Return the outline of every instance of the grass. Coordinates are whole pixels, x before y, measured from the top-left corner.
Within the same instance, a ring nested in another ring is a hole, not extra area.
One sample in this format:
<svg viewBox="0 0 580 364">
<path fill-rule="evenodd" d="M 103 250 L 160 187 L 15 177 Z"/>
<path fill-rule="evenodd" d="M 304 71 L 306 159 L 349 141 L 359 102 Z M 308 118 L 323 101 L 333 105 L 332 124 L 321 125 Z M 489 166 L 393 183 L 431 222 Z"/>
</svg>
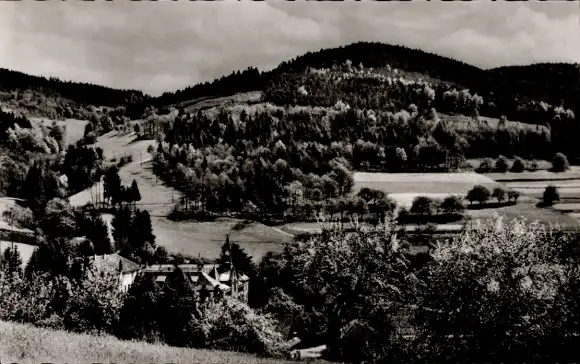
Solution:
<svg viewBox="0 0 580 364">
<path fill-rule="evenodd" d="M 358 192 L 361 188 L 366 187 L 381 190 L 388 194 L 393 194 L 402 193 L 407 194 L 411 193 L 418 194 L 465 194 L 476 185 L 480 184 L 492 189 L 500 184 L 483 175 L 472 172 L 454 173 L 368 173 L 356 172 L 354 176 L 355 187 L 354 192 Z"/>
<path fill-rule="evenodd" d="M 223 364 L 227 363 L 240 364 L 295 363 L 291 361 L 268 359 L 240 353 L 171 347 L 160 344 L 151 344 L 139 342 L 122 341 L 110 336 L 96 336 L 43 329 L 21 324 L 0 321 L 0 360 L 4 362 L 24 364 L 53 363 L 152 363 Z"/>
<path fill-rule="evenodd" d="M 157 238 L 157 243 L 164 246 L 172 253 L 180 253 L 191 256 L 201 256 L 208 259 L 213 259 L 219 257 L 226 234 L 230 234 L 230 241 L 237 243 L 257 261 L 269 251 L 280 251 L 280 243 L 291 241 L 293 237 L 287 233 L 276 228 L 252 221 L 244 224 L 244 220 L 225 218 L 210 222 L 177 221 L 170 221 L 167 217 L 181 196 L 179 192 L 167 186 L 154 175 L 151 169 L 150 155 L 146 151 L 148 146 L 155 143 L 152 139 L 134 142 L 135 133 L 120 134 L 116 132 L 111 132 L 98 138 L 97 145 L 103 148 L 106 159 L 131 153 L 134 161 L 122 167 L 119 174 L 123 184 L 128 185 L 132 183 L 133 179 L 137 181 L 142 199 L 137 204 L 139 208 L 146 210 L 150 213 L 154 232 Z M 91 201 L 91 191 L 88 189 L 68 198 L 73 206 L 82 206 Z M 102 193 L 102 183 L 97 183 L 98 188 L 93 188 L 93 196 L 97 195 L 97 190 Z M 110 222 L 112 217 L 105 215 L 105 220 Z M 141 157 L 144 162 L 140 163 Z"/>
<path fill-rule="evenodd" d="M 241 93 L 235 94 L 231 96 L 215 98 L 205 98 L 201 100 L 198 99 L 184 102 L 179 105 L 185 108 L 186 112 L 194 112 L 199 110 L 206 109 L 214 107 L 223 107 L 235 105 L 243 103 L 256 103 L 261 101 L 263 97 L 262 91 L 250 91 L 252 92 Z"/>
<path fill-rule="evenodd" d="M 83 138 L 84 134 L 85 125 L 89 122 L 85 120 L 71 119 L 66 119 L 63 121 L 57 121 L 58 125 L 65 126 L 66 130 L 65 141 L 67 145 L 74 144 L 79 140 Z M 30 120 L 34 123 L 43 123 L 45 126 L 50 127 L 54 121 L 47 118 L 31 117 Z"/>
</svg>

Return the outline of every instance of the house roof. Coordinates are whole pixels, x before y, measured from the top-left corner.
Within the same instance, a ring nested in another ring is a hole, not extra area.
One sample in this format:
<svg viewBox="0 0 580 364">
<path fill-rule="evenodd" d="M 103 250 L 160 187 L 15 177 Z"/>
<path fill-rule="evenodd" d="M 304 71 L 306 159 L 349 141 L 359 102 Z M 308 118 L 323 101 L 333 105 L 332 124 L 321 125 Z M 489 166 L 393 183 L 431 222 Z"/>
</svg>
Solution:
<svg viewBox="0 0 580 364">
<path fill-rule="evenodd" d="M 121 273 L 126 274 L 138 271 L 140 270 L 140 266 L 136 263 L 117 254 L 108 254 L 104 255 L 98 255 L 94 256 L 95 265 L 97 269 L 101 269 L 105 268 L 117 270 L 122 267 Z"/>
<path fill-rule="evenodd" d="M 231 271 L 227 271 L 220 274 L 219 275 L 219 281 L 222 282 L 226 282 L 230 281 L 230 279 Z M 249 279 L 249 277 L 242 273 L 243 274 L 238 274 L 238 281 L 243 282 L 248 281 Z"/>
<path fill-rule="evenodd" d="M 146 273 L 157 274 L 166 274 L 175 270 L 175 265 L 171 264 L 156 264 L 158 265 L 153 265 L 143 268 L 142 272 Z M 182 264 L 177 266 L 185 273 L 199 273 L 199 266 L 196 264 Z M 208 273 L 212 271 L 215 265 L 212 264 L 204 264 L 202 267 L 202 271 Z"/>
</svg>

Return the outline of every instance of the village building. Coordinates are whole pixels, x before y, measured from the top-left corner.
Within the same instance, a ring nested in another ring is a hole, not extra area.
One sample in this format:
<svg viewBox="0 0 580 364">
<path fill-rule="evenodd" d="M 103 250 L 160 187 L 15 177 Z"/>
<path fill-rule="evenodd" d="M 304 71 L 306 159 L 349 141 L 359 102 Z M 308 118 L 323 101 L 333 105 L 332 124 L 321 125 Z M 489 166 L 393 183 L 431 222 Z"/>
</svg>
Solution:
<svg viewBox="0 0 580 364">
<path fill-rule="evenodd" d="M 105 269 L 119 272 L 120 289 L 126 292 L 134 281 L 141 268 L 138 264 L 117 254 L 108 254 L 104 255 L 95 255 L 93 258 L 96 269 L 100 271 Z"/>
<path fill-rule="evenodd" d="M 244 274 L 231 274 L 230 271 L 219 273 L 216 264 L 182 264 L 178 265 L 168 264 L 159 264 L 145 267 L 140 272 L 140 274 L 149 274 L 154 276 L 155 280 L 159 285 L 163 285 L 169 274 L 179 267 L 184 274 L 190 279 L 196 292 L 196 299 L 202 301 L 208 298 L 217 297 L 223 295 L 232 295 L 239 299 L 247 302 L 248 296 L 249 278 Z M 233 286 L 232 277 L 236 284 Z"/>
</svg>

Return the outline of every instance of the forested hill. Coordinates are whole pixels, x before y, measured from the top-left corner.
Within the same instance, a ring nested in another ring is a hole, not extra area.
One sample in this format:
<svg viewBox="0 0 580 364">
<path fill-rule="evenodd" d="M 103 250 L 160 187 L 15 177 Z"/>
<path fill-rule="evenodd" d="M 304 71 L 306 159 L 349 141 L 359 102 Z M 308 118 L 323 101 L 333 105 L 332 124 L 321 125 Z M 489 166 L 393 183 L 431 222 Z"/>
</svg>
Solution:
<svg viewBox="0 0 580 364">
<path fill-rule="evenodd" d="M 126 103 L 127 99 L 134 97 L 143 98 L 143 92 L 135 90 L 121 90 L 93 84 L 64 81 L 52 77 L 48 78 L 39 76 L 29 75 L 21 72 L 0 68 L 0 91 L 7 92 L 22 90 L 31 90 L 38 91 L 48 96 L 52 96 L 59 95 L 66 99 L 82 104 L 88 104 L 98 106 L 105 106 L 114 107 L 122 105 Z"/>
<path fill-rule="evenodd" d="M 577 108 L 577 105 L 580 101 L 580 64 L 550 63 L 541 63 L 525 66 L 511 66 L 495 68 L 488 71 L 497 83 L 497 89 L 504 89 L 509 88 L 511 92 L 532 99 L 538 99 L 553 104 L 559 104 L 560 101 L 564 101 L 564 107 L 571 108 Z"/>
<path fill-rule="evenodd" d="M 283 62 L 273 70 L 261 73 L 253 67 L 241 72 L 237 71 L 210 82 L 201 83 L 176 92 L 168 92 L 156 99 L 157 106 L 165 106 L 199 98 L 227 96 L 235 93 L 266 89 L 274 83 L 280 84 L 288 81 L 308 68 L 330 68 L 334 65 L 342 65 L 349 60 L 355 68 L 361 64 L 366 68 L 381 68 L 386 66 L 403 71 L 418 74 L 431 81 L 443 82 L 459 89 L 466 88 L 483 97 L 486 103 L 481 110 L 482 114 L 495 117 L 510 113 L 514 116 L 521 100 L 540 102 L 544 101 L 557 106 L 563 106 L 577 111 L 580 92 L 580 72 L 578 65 L 558 63 L 503 67 L 489 70 L 484 70 L 466 63 L 438 55 L 407 47 L 380 43 L 360 42 L 345 46 L 306 53 L 294 59 Z"/>
<path fill-rule="evenodd" d="M 313 68 L 329 68 L 336 64 L 342 64 L 349 59 L 355 66 L 361 63 L 366 67 L 383 67 L 387 65 L 404 70 L 423 74 L 429 77 L 458 84 L 466 84 L 468 80 L 485 78 L 486 72 L 478 68 L 459 61 L 411 48 L 380 43 L 359 42 L 345 46 L 321 50 L 316 52 L 308 52 L 294 59 L 282 62 L 279 66 L 272 70 L 260 73 L 256 68 L 249 68 L 241 72 L 237 71 L 210 82 L 201 83 L 175 92 L 167 92 L 157 99 L 157 106 L 165 106 L 171 104 L 176 104 L 189 100 L 210 96 L 216 97 L 231 95 L 232 93 L 262 90 L 275 78 L 287 74 L 302 72 L 308 67 Z"/>
</svg>

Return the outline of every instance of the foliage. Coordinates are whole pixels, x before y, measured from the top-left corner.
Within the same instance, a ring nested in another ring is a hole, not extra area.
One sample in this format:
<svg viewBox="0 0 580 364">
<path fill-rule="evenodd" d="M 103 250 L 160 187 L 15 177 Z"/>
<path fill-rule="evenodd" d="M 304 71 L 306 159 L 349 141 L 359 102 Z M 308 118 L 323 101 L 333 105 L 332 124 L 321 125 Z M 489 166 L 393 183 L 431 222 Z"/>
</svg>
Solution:
<svg viewBox="0 0 580 364">
<path fill-rule="evenodd" d="M 76 218 L 73 210 L 68 200 L 58 199 L 52 199 L 46 206 L 43 217 L 39 224 L 44 234 L 49 238 L 61 238 L 68 239 L 72 238 L 77 228 L 76 225 Z"/>
<path fill-rule="evenodd" d="M 501 155 L 496 159 L 495 163 L 495 167 L 496 171 L 503 173 L 507 172 L 509 168 L 509 163 L 506 157 Z"/>
<path fill-rule="evenodd" d="M 244 303 L 226 296 L 224 299 L 210 303 L 208 307 L 204 309 L 200 320 L 201 332 L 203 332 L 205 346 L 214 350 L 223 350 L 252 353 L 270 357 L 282 356 L 287 350 L 283 337 L 277 329 L 275 322 L 269 315 L 261 315 L 256 313 Z"/>
<path fill-rule="evenodd" d="M 232 263 L 238 273 L 242 273 L 252 277 L 256 274 L 256 268 L 251 257 L 236 243 L 230 243 L 229 236 L 227 236 L 224 244 L 222 245 L 220 257 L 216 261 L 219 267 L 219 272 L 224 272 L 231 269 L 231 265 Z"/>
<path fill-rule="evenodd" d="M 122 308 L 120 312 L 120 319 L 117 331 L 117 335 L 122 338 L 129 339 L 136 339 L 149 341 L 153 341 L 159 338 L 158 318 L 159 312 L 159 300 L 161 295 L 161 291 L 151 275 L 139 275 L 130 287 Z"/>
<path fill-rule="evenodd" d="M 388 322 L 403 302 L 412 296 L 412 286 L 404 282 L 411 282 L 413 277 L 406 261 L 405 252 L 396 236 L 393 221 L 388 221 L 371 230 L 359 230 L 354 233 L 348 233 L 332 226 L 321 234 L 303 242 L 296 242 L 288 246 L 280 260 L 270 260 L 270 269 L 262 268 L 266 286 L 281 288 L 301 308 L 296 310 L 292 328 L 306 345 L 327 344 L 333 358 L 346 358 L 349 350 L 358 350 L 359 360 L 365 360 L 385 358 L 393 342 L 385 340 L 384 332 L 394 332 Z M 365 345 L 354 347 L 355 333 L 362 334 L 366 341 Z"/>
<path fill-rule="evenodd" d="M 497 202 L 500 203 L 505 199 L 506 195 L 506 191 L 501 187 L 495 187 L 491 195 L 491 197 L 495 198 L 499 201 Z"/>
<path fill-rule="evenodd" d="M 425 196 L 419 196 L 415 198 L 414 199 L 411 208 L 410 212 L 415 214 L 426 215 L 431 215 L 433 212 L 434 207 L 434 203 L 433 199 L 430 198 Z"/>
<path fill-rule="evenodd" d="M 475 231 L 463 233 L 448 243 L 438 245 L 433 254 L 434 260 L 428 264 L 429 280 L 421 294 L 414 322 L 417 335 L 415 350 L 419 361 L 434 362 L 492 362 L 517 360 L 532 361 L 541 360 L 552 351 L 547 350 L 554 334 L 563 339 L 559 331 L 561 322 L 554 307 L 558 300 L 559 288 L 565 281 L 557 247 L 563 243 L 556 243 L 560 236 L 544 229 L 538 224 L 526 225 L 521 219 L 508 222 L 499 217 L 490 223 L 478 226 Z"/>
<path fill-rule="evenodd" d="M 513 172 L 519 173 L 524 171 L 526 167 L 525 163 L 523 159 L 517 156 L 515 158 L 514 156 L 514 161 L 512 165 L 511 170 Z"/>
<path fill-rule="evenodd" d="M 493 161 L 491 158 L 484 158 L 481 162 L 478 168 L 478 172 L 483 173 L 487 173 L 492 171 L 493 169 L 494 162 Z"/>
<path fill-rule="evenodd" d="M 514 190 L 509 190 L 508 193 L 508 201 L 511 201 L 513 198 L 513 202 L 516 203 L 517 203 L 517 199 L 519 198 L 520 194 L 518 191 Z"/>
<path fill-rule="evenodd" d="M 466 198 L 472 204 L 474 200 L 482 204 L 487 201 L 491 197 L 491 193 L 488 188 L 482 185 L 477 185 L 467 193 Z"/>
<path fill-rule="evenodd" d="M 560 153 L 556 153 L 553 159 L 552 164 L 552 170 L 555 172 L 563 172 L 569 169 L 569 165 L 567 157 L 564 154 Z"/>
<path fill-rule="evenodd" d="M 32 211 L 28 208 L 16 205 L 10 207 L 2 213 L 2 217 L 9 225 L 21 228 L 33 229 L 34 225 L 34 216 Z"/>
<path fill-rule="evenodd" d="M 555 202 L 560 200 L 560 197 L 559 192 L 557 187 L 552 185 L 550 185 L 545 188 L 545 190 L 543 194 L 543 200 L 544 204 L 548 205 L 552 205 Z"/>
<path fill-rule="evenodd" d="M 448 214 L 456 214 L 461 213 L 464 211 L 465 207 L 463 204 L 462 199 L 461 197 L 452 195 L 453 196 L 447 196 L 443 201 L 440 206 L 443 211 Z"/>
</svg>

